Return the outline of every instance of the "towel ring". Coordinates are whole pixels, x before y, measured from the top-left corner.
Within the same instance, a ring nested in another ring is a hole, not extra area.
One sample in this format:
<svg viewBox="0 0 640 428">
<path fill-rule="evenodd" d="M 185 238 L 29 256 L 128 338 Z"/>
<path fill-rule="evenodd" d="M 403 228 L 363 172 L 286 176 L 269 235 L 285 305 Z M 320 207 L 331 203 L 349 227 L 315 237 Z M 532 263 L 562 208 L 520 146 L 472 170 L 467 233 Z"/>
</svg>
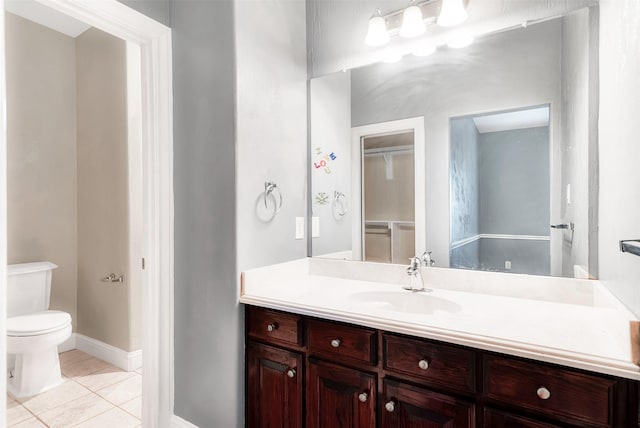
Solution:
<svg viewBox="0 0 640 428">
<path fill-rule="evenodd" d="M 281 210 L 283 203 L 283 198 L 279 188 L 278 188 L 277 184 L 271 181 L 266 181 L 264 184 L 264 192 L 260 193 L 256 202 L 256 213 L 259 219 L 264 222 L 270 222 Z M 270 197 L 274 200 L 270 205 L 269 201 Z"/>
<path fill-rule="evenodd" d="M 332 212 L 335 219 L 338 220 L 345 216 L 348 211 L 347 203 L 346 199 L 346 195 L 336 190 L 334 193 L 334 198 L 332 202 Z"/>
</svg>

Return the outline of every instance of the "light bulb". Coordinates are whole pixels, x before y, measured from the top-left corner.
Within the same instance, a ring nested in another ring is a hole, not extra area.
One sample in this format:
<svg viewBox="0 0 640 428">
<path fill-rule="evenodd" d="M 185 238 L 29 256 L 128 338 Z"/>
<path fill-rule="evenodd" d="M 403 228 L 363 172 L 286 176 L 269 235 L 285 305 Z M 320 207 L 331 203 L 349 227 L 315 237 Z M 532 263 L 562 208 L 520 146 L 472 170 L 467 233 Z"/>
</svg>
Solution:
<svg viewBox="0 0 640 428">
<path fill-rule="evenodd" d="M 415 5 L 411 5 L 404 10 L 403 14 L 403 18 L 401 28 L 399 34 L 401 37 L 410 38 L 416 37 L 424 33 L 426 29 L 425 25 L 423 21 L 422 13 L 420 7 Z"/>
<path fill-rule="evenodd" d="M 465 21 L 469 17 L 464 7 L 463 0 L 442 0 L 442 6 L 440 14 L 437 20 L 438 25 L 447 27 L 457 25 Z"/>
<path fill-rule="evenodd" d="M 371 46 L 381 46 L 389 42 L 390 38 L 386 28 L 386 22 L 384 18 L 383 18 L 379 9 L 376 9 L 373 16 L 370 18 L 368 26 L 368 31 L 364 41 L 366 45 Z"/>
</svg>

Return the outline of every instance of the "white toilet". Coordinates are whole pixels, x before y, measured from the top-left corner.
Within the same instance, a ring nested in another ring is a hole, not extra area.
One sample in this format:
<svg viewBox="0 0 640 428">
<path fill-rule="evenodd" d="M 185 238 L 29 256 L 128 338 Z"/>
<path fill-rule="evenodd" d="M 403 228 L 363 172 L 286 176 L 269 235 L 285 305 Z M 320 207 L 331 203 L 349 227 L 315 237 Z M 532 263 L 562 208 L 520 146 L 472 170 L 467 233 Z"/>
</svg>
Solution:
<svg viewBox="0 0 640 428">
<path fill-rule="evenodd" d="M 70 337 L 72 331 L 71 317 L 67 312 L 48 310 L 50 298 L 52 271 L 58 266 L 49 262 L 37 262 L 8 265 L 7 296 L 7 334 L 8 372 L 7 389 L 12 395 L 18 398 L 35 395 L 59 385 L 62 381 L 57 346 Z"/>
</svg>

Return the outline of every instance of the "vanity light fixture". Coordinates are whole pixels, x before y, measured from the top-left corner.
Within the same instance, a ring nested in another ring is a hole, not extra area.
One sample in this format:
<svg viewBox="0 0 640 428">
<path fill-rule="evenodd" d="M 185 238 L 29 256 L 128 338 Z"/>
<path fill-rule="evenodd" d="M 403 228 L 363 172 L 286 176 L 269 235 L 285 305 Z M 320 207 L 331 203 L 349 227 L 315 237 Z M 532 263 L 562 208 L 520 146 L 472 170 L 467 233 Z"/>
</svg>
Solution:
<svg viewBox="0 0 640 428">
<path fill-rule="evenodd" d="M 399 34 L 401 37 L 408 38 L 414 38 L 424 33 L 426 29 L 423 19 L 422 12 L 419 6 L 413 0 L 410 5 L 404 10 L 403 14 L 402 23 Z"/>
<path fill-rule="evenodd" d="M 383 15 L 379 8 L 375 10 L 369 21 L 367 34 L 364 41 L 367 45 L 376 47 L 387 44 L 392 36 L 399 36 L 405 38 L 415 38 L 426 32 L 426 26 L 437 23 L 442 26 L 448 27 L 457 25 L 465 21 L 468 16 L 464 5 L 470 0 L 410 0 L 411 2 L 408 7 L 402 10 L 397 10 Z M 442 3 L 439 14 L 435 13 L 438 3 Z"/>
<path fill-rule="evenodd" d="M 448 27 L 457 25 L 465 21 L 469 17 L 466 11 L 462 0 L 442 0 L 442 8 L 437 20 L 437 24 L 441 26 Z"/>
<path fill-rule="evenodd" d="M 365 44 L 369 46 L 381 46 L 389 42 L 390 37 L 387 31 L 385 18 L 382 15 L 380 9 L 376 9 L 374 13 L 369 20 L 367 36 L 365 38 Z"/>
</svg>

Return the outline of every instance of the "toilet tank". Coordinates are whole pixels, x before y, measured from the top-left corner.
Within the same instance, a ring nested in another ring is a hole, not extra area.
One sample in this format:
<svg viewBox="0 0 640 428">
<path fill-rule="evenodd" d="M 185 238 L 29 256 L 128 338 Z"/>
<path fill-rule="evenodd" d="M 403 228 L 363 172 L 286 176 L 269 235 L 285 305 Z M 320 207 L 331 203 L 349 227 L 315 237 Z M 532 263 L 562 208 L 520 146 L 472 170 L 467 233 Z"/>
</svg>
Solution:
<svg viewBox="0 0 640 428">
<path fill-rule="evenodd" d="M 19 316 L 49 309 L 51 287 L 52 271 L 58 266 L 50 262 L 45 261 L 31 263 L 13 264 L 7 266 L 7 313 L 8 317 Z"/>
</svg>

